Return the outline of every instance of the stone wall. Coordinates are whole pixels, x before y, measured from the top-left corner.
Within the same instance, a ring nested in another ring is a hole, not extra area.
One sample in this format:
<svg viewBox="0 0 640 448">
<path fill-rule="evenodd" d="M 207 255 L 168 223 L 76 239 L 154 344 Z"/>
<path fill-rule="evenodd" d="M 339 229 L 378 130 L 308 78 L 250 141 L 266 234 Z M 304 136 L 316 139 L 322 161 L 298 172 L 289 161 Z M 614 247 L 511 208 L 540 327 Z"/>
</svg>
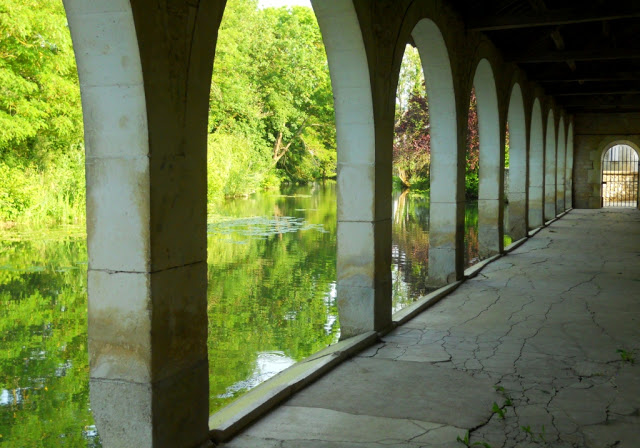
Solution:
<svg viewBox="0 0 640 448">
<path fill-rule="evenodd" d="M 577 114 L 575 119 L 574 156 L 574 185 L 574 208 L 600 208 L 602 193 L 601 177 L 602 157 L 606 150 L 617 144 L 626 144 L 640 152 L 640 134 L 636 133 L 640 126 L 640 113 L 600 114 Z"/>
</svg>

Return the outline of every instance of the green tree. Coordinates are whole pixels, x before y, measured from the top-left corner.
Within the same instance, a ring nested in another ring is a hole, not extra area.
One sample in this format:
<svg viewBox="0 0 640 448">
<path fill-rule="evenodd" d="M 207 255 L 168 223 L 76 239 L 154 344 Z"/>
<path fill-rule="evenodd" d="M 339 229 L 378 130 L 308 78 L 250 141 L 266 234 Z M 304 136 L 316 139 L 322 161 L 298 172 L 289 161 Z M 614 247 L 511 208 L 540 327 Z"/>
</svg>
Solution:
<svg viewBox="0 0 640 448">
<path fill-rule="evenodd" d="M 17 220 L 25 216 L 41 215 L 56 220 L 66 219 L 70 215 L 82 215 L 84 208 L 84 166 L 82 142 L 82 116 L 76 66 L 65 13 L 61 0 L 0 0 L 0 200 L 0 221 Z"/>
<path fill-rule="evenodd" d="M 209 177 L 213 188 L 212 197 L 218 194 L 231 195 L 248 193 L 273 180 L 276 172 L 282 180 L 306 181 L 325 176 L 332 176 L 335 171 L 335 131 L 332 94 L 326 57 L 318 25 L 312 10 L 304 7 L 259 9 L 256 0 L 236 0 L 228 3 L 220 30 L 212 83 L 210 109 L 210 149 L 220 155 L 210 157 L 210 170 L 218 170 L 217 165 L 222 166 L 222 171 Z"/>
<path fill-rule="evenodd" d="M 396 99 L 396 113 L 394 134 L 393 155 L 394 171 L 404 187 L 409 187 L 416 181 L 426 180 L 429 176 L 430 158 L 429 110 L 425 82 L 418 50 L 411 45 L 407 45 L 400 70 Z"/>
<path fill-rule="evenodd" d="M 0 0 L 0 147 L 4 153 L 9 150 L 15 151 L 19 148 L 23 151 L 33 150 L 42 146 L 46 149 L 67 149 L 69 144 L 81 142 L 82 135 L 80 100 L 74 56 L 64 8 L 60 0 Z"/>
</svg>

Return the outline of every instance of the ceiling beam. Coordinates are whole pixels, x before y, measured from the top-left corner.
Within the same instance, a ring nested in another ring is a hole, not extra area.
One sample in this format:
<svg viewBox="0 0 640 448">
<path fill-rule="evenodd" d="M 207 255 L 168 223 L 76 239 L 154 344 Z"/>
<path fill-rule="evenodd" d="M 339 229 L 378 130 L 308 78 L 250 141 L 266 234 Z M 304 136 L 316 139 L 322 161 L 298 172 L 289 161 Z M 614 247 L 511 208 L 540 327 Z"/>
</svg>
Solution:
<svg viewBox="0 0 640 448">
<path fill-rule="evenodd" d="M 617 90 L 613 90 L 585 91 L 581 92 L 575 91 L 576 92 L 558 91 L 548 91 L 547 93 L 552 96 L 559 97 L 589 96 L 598 95 L 640 95 L 640 87 L 639 89 Z"/>
<path fill-rule="evenodd" d="M 611 109 L 629 107 L 640 107 L 640 94 L 636 95 L 627 95 L 618 97 L 606 95 L 602 96 L 578 97 L 569 97 L 562 100 L 558 100 L 559 104 L 566 108 L 594 108 Z"/>
<path fill-rule="evenodd" d="M 587 49 L 578 51 L 544 51 L 533 53 L 507 55 L 505 58 L 508 62 L 523 63 L 547 63 L 572 61 L 604 61 L 630 59 L 640 59 L 640 49 L 635 49 L 616 48 L 612 49 L 597 49 L 591 50 Z"/>
<path fill-rule="evenodd" d="M 583 107 L 585 108 L 576 107 L 571 108 L 566 108 L 566 111 L 571 114 L 590 113 L 636 113 L 640 112 L 640 107 L 634 107 L 611 109 L 612 108 Z"/>
<path fill-rule="evenodd" d="M 537 27 L 554 26 L 633 18 L 640 18 L 640 8 L 635 7 L 615 10 L 617 9 L 611 8 L 607 11 L 592 10 L 581 8 L 558 10 L 551 10 L 530 15 L 498 16 L 490 16 L 471 19 L 466 23 L 469 30 L 482 31 L 491 31 L 508 30 Z"/>
<path fill-rule="evenodd" d="M 606 82 L 629 81 L 640 81 L 640 73 L 635 75 L 629 74 L 617 74 L 619 73 L 604 74 L 600 76 L 587 76 L 581 77 L 579 73 L 568 75 L 565 79 L 558 76 L 546 78 L 542 77 L 537 77 L 534 75 L 529 74 L 530 79 L 539 83 L 544 84 L 576 83 L 595 82 Z"/>
</svg>

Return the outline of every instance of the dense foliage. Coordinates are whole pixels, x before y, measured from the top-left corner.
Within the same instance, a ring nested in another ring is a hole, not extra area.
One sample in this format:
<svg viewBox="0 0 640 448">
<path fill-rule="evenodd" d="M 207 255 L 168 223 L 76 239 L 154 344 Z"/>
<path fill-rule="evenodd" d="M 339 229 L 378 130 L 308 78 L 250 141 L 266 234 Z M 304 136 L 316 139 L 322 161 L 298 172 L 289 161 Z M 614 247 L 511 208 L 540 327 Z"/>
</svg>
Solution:
<svg viewBox="0 0 640 448">
<path fill-rule="evenodd" d="M 468 113 L 466 154 L 465 177 L 465 195 L 467 199 L 477 199 L 479 191 L 479 170 L 480 166 L 479 159 L 480 143 L 478 125 L 477 103 L 475 89 L 472 89 L 470 97 L 469 113 Z"/>
<path fill-rule="evenodd" d="M 417 186 L 422 189 L 424 185 L 428 185 L 431 159 L 429 109 L 424 77 L 418 52 L 414 47 L 407 44 L 400 71 L 397 93 L 394 143 L 393 150 L 394 173 L 398 178 L 404 188 Z M 465 183 L 465 194 L 468 199 L 477 199 L 478 195 L 479 153 L 479 137 L 477 108 L 475 91 L 471 90 L 467 128 Z"/>
<path fill-rule="evenodd" d="M 210 100 L 209 175 L 210 198 L 247 194 L 283 181 L 306 182 L 317 178 L 334 176 L 336 163 L 333 100 L 326 56 L 319 29 L 313 11 L 303 7 L 258 9 L 256 0 L 238 0 L 228 2 L 219 34 Z"/>
<path fill-rule="evenodd" d="M 407 44 L 400 71 L 397 92 L 393 152 L 394 174 L 397 175 L 404 187 L 414 187 L 418 184 L 428 183 L 430 158 L 429 111 L 425 83 L 420 59 L 417 49 Z"/>
<path fill-rule="evenodd" d="M 60 0 L 0 0 L 0 221 L 49 219 L 56 220 L 71 220 L 82 216 L 84 209 L 84 170 L 82 140 L 82 119 L 76 66 L 64 9 Z"/>
<path fill-rule="evenodd" d="M 228 2 L 219 34 L 210 98 L 208 167 L 210 201 L 227 196 L 243 195 L 287 181 L 302 182 L 335 175 L 336 161 L 333 101 L 326 57 L 319 29 L 312 9 L 303 7 L 259 9 L 257 0 L 234 0 Z M 76 221 L 84 218 L 84 154 L 81 104 L 74 55 L 62 0 L 0 0 L 0 222 L 18 221 L 33 224 Z"/>
</svg>

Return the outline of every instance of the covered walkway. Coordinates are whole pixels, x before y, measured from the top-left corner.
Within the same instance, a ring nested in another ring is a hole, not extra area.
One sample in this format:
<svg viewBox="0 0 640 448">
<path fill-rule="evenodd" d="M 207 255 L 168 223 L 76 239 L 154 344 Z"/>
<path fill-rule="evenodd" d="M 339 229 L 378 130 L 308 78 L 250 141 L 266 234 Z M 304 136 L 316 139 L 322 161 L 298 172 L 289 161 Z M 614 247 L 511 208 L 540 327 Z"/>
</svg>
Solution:
<svg viewBox="0 0 640 448">
<path fill-rule="evenodd" d="M 359 447 L 462 447 L 466 431 L 470 431 L 469 445 L 485 441 L 485 447 L 638 447 L 640 418 L 640 211 L 629 209 L 604 209 L 596 210 L 574 210 L 541 231 L 516 250 L 485 267 L 478 276 L 466 282 L 446 298 L 311 385 L 224 446 L 231 448 L 270 447 L 354 448 Z"/>
</svg>

